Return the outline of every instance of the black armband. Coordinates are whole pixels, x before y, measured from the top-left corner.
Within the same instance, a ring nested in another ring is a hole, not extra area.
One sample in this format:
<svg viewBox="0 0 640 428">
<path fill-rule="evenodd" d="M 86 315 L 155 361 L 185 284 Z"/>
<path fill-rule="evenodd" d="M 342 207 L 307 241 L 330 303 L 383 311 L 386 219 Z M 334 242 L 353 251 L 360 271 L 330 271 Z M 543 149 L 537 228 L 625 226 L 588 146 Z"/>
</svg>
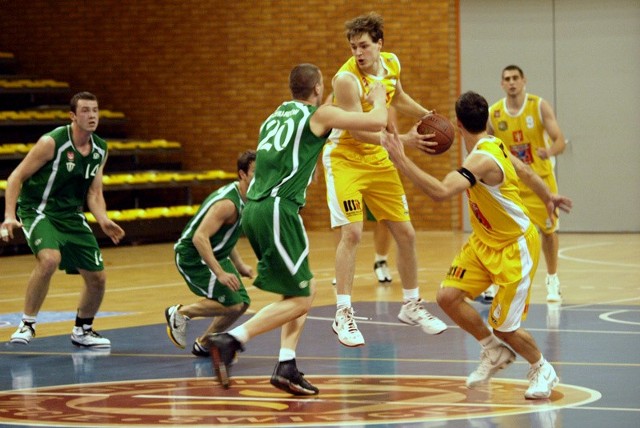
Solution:
<svg viewBox="0 0 640 428">
<path fill-rule="evenodd" d="M 472 188 L 476 183 L 476 179 L 472 172 L 467 169 L 463 167 L 462 167 L 456 171 L 460 173 L 460 174 L 470 182 Z"/>
</svg>

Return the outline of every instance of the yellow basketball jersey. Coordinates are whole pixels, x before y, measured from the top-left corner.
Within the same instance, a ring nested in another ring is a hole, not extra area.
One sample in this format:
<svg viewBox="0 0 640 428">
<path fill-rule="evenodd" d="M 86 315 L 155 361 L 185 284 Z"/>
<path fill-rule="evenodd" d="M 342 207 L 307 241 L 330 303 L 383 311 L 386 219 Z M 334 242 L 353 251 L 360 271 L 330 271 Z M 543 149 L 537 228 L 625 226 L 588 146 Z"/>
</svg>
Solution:
<svg viewBox="0 0 640 428">
<path fill-rule="evenodd" d="M 531 94 L 525 94 L 525 100 L 521 109 L 516 115 L 510 115 L 506 105 L 506 98 L 501 99 L 489 108 L 489 118 L 494 135 L 506 143 L 512 153 L 532 168 L 539 176 L 544 177 L 553 173 L 553 165 L 550 159 L 541 159 L 537 154 L 537 148 L 550 146 L 550 140 L 545 131 L 540 108 L 542 98 Z"/>
<path fill-rule="evenodd" d="M 396 85 L 399 79 L 401 67 L 398 59 L 395 54 L 386 52 L 381 52 L 381 62 L 386 74 L 382 77 L 362 73 L 359 69 L 355 57 L 351 57 L 338 71 L 334 77 L 343 74 L 347 74 L 353 77 L 358 84 L 360 98 L 363 111 L 368 112 L 374 107 L 365 100 L 370 90 L 372 84 L 379 82 L 385 86 L 387 95 L 387 107 L 391 106 L 390 105 L 396 90 Z M 334 129 L 329 137 L 329 141 L 336 144 L 340 147 L 356 148 L 363 154 L 370 154 L 384 150 L 381 146 L 362 142 L 354 139 L 348 131 L 340 129 Z"/>
<path fill-rule="evenodd" d="M 498 165 L 503 172 L 504 179 L 502 183 L 494 186 L 490 186 L 478 181 L 476 185 L 467 190 L 470 218 L 473 233 L 486 245 L 493 248 L 500 248 L 513 242 L 533 227 L 525 207 L 520 197 L 517 185 L 518 179 L 515 169 L 506 152 L 506 148 L 503 142 L 495 137 L 488 137 L 480 140 L 468 156 L 475 156 L 482 155 L 491 157 Z"/>
</svg>

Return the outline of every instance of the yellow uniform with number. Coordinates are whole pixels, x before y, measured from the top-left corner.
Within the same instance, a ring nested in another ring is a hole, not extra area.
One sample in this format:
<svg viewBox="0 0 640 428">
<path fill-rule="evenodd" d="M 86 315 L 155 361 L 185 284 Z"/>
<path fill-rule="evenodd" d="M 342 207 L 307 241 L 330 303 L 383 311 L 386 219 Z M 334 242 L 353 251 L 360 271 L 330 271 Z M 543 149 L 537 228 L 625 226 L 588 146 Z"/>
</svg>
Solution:
<svg viewBox="0 0 640 428">
<path fill-rule="evenodd" d="M 323 150 L 323 164 L 325 168 L 325 177 L 327 188 L 327 197 L 331 218 L 331 227 L 338 227 L 350 223 L 363 221 L 363 201 L 377 220 L 404 221 L 410 220 L 404 189 L 396 168 L 389 159 L 386 150 L 379 145 L 366 143 L 354 139 L 348 131 L 334 128 Z M 388 107 L 392 101 L 400 75 L 400 62 L 394 53 L 381 52 L 381 62 L 386 74 L 382 77 L 364 74 L 360 71 L 353 56 L 337 71 L 336 76 L 344 74 L 351 76 L 357 82 L 363 112 L 368 112 L 374 107 L 365 100 L 372 84 L 379 82 L 386 87 Z"/>
<path fill-rule="evenodd" d="M 522 109 L 515 115 L 510 115 L 506 105 L 506 97 L 491 106 L 489 112 L 489 119 L 495 135 L 507 144 L 511 153 L 530 166 L 543 180 L 553 193 L 557 193 L 558 188 L 553 168 L 553 163 L 551 159 L 543 159 L 538 156 L 537 149 L 550 147 L 551 142 L 545 131 L 540 107 L 542 99 L 536 95 L 526 94 Z M 552 233 L 558 229 L 558 217 L 552 222 L 549 218 L 546 207 L 542 201 L 526 184 L 519 182 L 522 199 L 529 210 L 531 219 L 540 229 L 543 233 L 548 234 Z"/>
<path fill-rule="evenodd" d="M 537 268 L 540 250 L 539 236 L 519 195 L 517 174 L 506 152 L 506 147 L 502 141 L 494 137 L 488 137 L 480 140 L 468 156 L 488 156 L 495 161 L 503 172 L 503 182 L 492 187 L 479 181 L 467 191 L 472 233 L 468 241 L 454 260 L 441 286 L 446 287 L 454 287 L 465 291 L 475 298 L 491 284 L 496 284 L 499 288 L 489 313 L 489 323 L 495 330 L 507 332 L 516 330 L 527 316 L 532 281 Z"/>
</svg>

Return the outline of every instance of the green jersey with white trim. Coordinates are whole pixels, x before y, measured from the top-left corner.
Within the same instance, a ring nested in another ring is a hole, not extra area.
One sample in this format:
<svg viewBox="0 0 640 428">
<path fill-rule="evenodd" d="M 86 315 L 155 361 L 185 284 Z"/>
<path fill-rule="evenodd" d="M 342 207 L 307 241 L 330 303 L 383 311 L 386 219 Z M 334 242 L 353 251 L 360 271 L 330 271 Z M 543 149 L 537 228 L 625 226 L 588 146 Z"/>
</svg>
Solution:
<svg viewBox="0 0 640 428">
<path fill-rule="evenodd" d="M 229 199 L 236 207 L 238 214 L 237 221 L 232 224 L 223 224 L 217 232 L 209 238 L 213 252 L 217 260 L 221 260 L 229 256 L 240 236 L 242 229 L 240 225 L 241 216 L 244 205 L 239 188 L 239 182 L 235 181 L 220 188 L 212 193 L 205 199 L 192 219 L 188 222 L 174 248 L 176 250 L 182 250 L 181 254 L 185 257 L 201 259 L 192 241 L 195 232 L 211 207 L 217 202 L 224 199 Z"/>
<path fill-rule="evenodd" d="M 107 160 L 107 142 L 93 133 L 90 137 L 91 150 L 85 157 L 75 147 L 72 140 L 71 125 L 65 125 L 57 128 L 44 135 L 52 137 L 55 143 L 54 157 L 23 183 L 18 200 L 18 213 L 20 217 L 41 214 L 54 217 L 63 217 L 83 212 L 87 193 L 101 165 Z"/>
<path fill-rule="evenodd" d="M 261 126 L 257 151 L 255 173 L 247 194 L 248 200 L 259 201 L 269 196 L 283 198 L 294 202 L 300 206 L 304 205 L 306 201 L 306 190 L 312 179 L 317 163 L 317 159 L 329 134 L 319 137 L 312 133 L 309 124 L 310 119 L 318 107 L 296 101 L 287 101 L 280 105 L 266 120 Z"/>
</svg>

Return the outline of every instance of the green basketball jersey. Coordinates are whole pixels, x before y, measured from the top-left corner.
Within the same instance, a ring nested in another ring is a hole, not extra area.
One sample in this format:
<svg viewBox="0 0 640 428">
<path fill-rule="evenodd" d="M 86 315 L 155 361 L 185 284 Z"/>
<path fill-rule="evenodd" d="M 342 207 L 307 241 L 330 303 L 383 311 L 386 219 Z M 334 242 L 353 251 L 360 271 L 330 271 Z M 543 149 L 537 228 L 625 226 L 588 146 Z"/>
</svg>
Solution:
<svg viewBox="0 0 640 428">
<path fill-rule="evenodd" d="M 310 183 L 317 164 L 317 158 L 322 149 L 328 135 L 320 137 L 315 136 L 311 131 L 309 125 L 309 119 L 318 107 L 295 101 L 288 101 L 279 106 L 273 114 L 261 125 L 257 150 L 255 174 L 248 191 L 247 198 L 254 201 L 258 201 L 270 196 L 283 198 L 294 202 L 300 206 L 304 206 L 306 199 L 306 189 Z"/>
<path fill-rule="evenodd" d="M 90 137 L 92 149 L 86 157 L 77 151 L 72 141 L 71 125 L 66 125 L 55 129 L 44 135 L 52 137 L 55 142 L 54 158 L 48 162 L 32 176 L 24 182 L 18 199 L 18 215 L 22 217 L 43 214 L 54 217 L 68 216 L 83 211 L 87 193 L 101 165 L 105 162 L 107 154 L 107 142 L 94 134 Z"/>
<path fill-rule="evenodd" d="M 236 181 L 220 188 L 212 193 L 205 199 L 192 219 L 188 222 L 174 248 L 177 252 L 179 249 L 183 256 L 201 259 L 192 241 L 193 236 L 205 216 L 212 205 L 221 200 L 228 199 L 234 203 L 238 212 L 238 220 L 233 224 L 224 224 L 215 234 L 210 237 L 210 241 L 213 252 L 217 260 L 221 260 L 229 256 L 232 250 L 236 244 L 241 234 L 240 220 L 244 205 L 238 185 L 240 183 Z"/>
</svg>

